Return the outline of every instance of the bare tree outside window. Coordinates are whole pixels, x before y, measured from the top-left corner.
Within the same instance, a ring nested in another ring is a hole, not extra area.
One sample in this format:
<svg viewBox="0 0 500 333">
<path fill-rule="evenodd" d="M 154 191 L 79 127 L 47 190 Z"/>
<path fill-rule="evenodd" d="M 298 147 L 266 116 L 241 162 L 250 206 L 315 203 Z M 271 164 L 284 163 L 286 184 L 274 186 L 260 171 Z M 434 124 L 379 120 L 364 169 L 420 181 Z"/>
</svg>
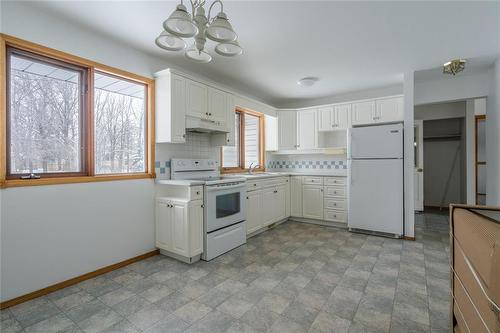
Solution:
<svg viewBox="0 0 500 333">
<path fill-rule="evenodd" d="M 9 129 L 9 168 L 8 173 L 13 176 L 27 174 L 76 173 L 82 171 L 81 157 L 83 148 L 81 134 L 81 115 L 82 105 L 81 92 L 82 72 L 63 65 L 49 63 L 39 59 L 13 53 L 9 57 L 9 96 Z"/>
<path fill-rule="evenodd" d="M 146 170 L 145 145 L 146 85 L 133 82 L 110 75 L 95 72 L 94 89 L 95 153 L 95 174 L 109 174 L 142 172 Z"/>
</svg>

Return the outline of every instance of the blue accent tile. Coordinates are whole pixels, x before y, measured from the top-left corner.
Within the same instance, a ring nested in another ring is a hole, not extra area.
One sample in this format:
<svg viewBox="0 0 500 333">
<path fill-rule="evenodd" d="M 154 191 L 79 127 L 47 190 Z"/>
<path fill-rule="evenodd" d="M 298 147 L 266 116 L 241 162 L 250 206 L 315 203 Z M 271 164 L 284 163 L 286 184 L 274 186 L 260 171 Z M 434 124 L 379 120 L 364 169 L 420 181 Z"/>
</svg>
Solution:
<svg viewBox="0 0 500 333">
<path fill-rule="evenodd" d="M 171 164 L 171 162 L 170 161 L 166 161 L 165 163 L 165 167 L 168 168 L 170 168 Z"/>
<path fill-rule="evenodd" d="M 160 166 L 160 161 L 155 161 L 155 168 L 159 168 Z"/>
<path fill-rule="evenodd" d="M 161 167 L 160 168 L 160 174 L 165 174 L 165 168 Z"/>
</svg>

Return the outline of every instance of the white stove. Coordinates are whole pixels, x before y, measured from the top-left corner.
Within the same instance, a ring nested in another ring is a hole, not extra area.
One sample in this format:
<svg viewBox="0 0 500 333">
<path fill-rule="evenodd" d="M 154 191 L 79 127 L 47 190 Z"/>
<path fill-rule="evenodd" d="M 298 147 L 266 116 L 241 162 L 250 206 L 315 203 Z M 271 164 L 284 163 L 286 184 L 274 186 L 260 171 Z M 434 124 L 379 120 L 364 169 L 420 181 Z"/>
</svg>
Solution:
<svg viewBox="0 0 500 333">
<path fill-rule="evenodd" d="M 221 178 L 219 170 L 219 165 L 217 161 L 210 159 L 171 159 L 171 180 L 190 180 L 203 182 L 204 190 L 204 251 L 201 258 L 208 261 L 245 243 L 246 243 L 246 178 Z"/>
</svg>

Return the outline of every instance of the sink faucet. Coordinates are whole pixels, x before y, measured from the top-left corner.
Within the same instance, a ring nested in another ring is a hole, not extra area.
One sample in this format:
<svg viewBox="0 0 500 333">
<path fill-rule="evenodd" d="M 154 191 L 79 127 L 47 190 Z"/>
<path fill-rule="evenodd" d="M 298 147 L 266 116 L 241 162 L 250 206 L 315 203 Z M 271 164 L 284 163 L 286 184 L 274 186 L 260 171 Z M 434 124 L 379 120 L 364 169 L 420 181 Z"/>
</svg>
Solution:
<svg viewBox="0 0 500 333">
<path fill-rule="evenodd" d="M 255 166 L 253 166 L 254 162 L 252 162 L 249 167 L 248 170 L 248 174 L 252 174 L 255 170 L 256 169 L 262 167 L 258 164 L 255 164 Z"/>
</svg>

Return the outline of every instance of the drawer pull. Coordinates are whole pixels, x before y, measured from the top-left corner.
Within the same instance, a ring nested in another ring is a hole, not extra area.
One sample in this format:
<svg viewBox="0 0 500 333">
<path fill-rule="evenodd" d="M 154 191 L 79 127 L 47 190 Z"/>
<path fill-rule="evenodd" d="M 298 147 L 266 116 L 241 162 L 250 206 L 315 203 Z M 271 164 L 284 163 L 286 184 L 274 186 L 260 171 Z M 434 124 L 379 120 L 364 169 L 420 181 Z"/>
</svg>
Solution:
<svg viewBox="0 0 500 333">
<path fill-rule="evenodd" d="M 201 193 L 198 191 L 195 193 L 198 195 Z"/>
</svg>

